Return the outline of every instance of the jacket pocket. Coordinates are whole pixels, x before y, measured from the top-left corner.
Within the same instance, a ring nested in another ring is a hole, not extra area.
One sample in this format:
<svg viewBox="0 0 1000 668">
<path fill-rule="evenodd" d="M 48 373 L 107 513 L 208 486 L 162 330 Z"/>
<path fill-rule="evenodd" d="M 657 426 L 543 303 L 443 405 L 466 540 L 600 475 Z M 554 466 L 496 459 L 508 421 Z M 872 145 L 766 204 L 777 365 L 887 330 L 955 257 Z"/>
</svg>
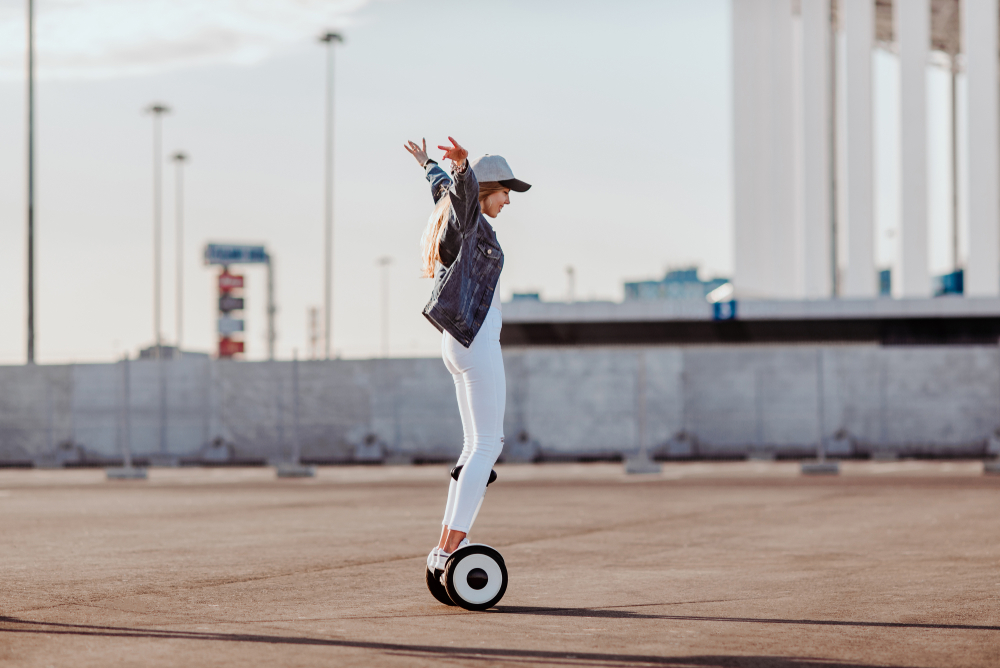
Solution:
<svg viewBox="0 0 1000 668">
<path fill-rule="evenodd" d="M 487 259 L 499 260 L 502 255 L 502 252 L 499 247 L 494 246 L 483 240 L 479 240 L 476 244 L 481 255 Z"/>
</svg>

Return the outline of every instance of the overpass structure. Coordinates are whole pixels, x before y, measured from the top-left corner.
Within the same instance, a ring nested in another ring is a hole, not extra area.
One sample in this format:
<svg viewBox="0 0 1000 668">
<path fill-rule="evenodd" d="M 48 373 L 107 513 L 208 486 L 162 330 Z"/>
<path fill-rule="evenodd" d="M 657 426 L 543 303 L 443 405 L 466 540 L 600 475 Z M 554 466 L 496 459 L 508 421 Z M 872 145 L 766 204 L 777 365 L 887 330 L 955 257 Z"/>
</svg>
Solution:
<svg viewBox="0 0 1000 668">
<path fill-rule="evenodd" d="M 1000 337 L 1000 298 L 947 297 L 918 299 L 758 300 L 731 302 L 722 314 L 713 303 L 693 300 L 634 300 L 621 303 L 605 302 L 558 303 L 533 301 L 516 301 L 504 304 L 501 342 L 503 346 L 744 344 L 809 343 L 864 343 L 886 345 L 996 345 Z"/>
</svg>

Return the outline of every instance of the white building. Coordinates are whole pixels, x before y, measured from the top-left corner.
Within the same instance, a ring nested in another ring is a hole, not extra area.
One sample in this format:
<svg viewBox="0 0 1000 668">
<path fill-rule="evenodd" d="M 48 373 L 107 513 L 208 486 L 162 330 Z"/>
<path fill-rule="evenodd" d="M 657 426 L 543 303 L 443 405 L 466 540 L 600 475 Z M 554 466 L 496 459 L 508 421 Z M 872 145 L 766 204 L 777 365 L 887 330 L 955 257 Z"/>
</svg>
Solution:
<svg viewBox="0 0 1000 668">
<path fill-rule="evenodd" d="M 952 155 L 965 156 L 956 168 L 965 174 L 968 220 L 968 254 L 961 262 L 967 296 L 1000 296 L 1000 115 L 998 67 L 1000 12 L 996 0 L 733 0 L 733 48 L 735 285 L 741 298 L 815 299 L 836 296 L 868 299 L 877 295 L 872 57 L 876 48 L 891 48 L 899 57 L 900 225 L 892 293 L 898 297 L 930 297 L 932 288 L 928 252 L 928 162 L 927 77 L 931 50 L 951 56 L 953 79 L 961 66 L 965 79 L 964 127 L 969 141 Z"/>
</svg>

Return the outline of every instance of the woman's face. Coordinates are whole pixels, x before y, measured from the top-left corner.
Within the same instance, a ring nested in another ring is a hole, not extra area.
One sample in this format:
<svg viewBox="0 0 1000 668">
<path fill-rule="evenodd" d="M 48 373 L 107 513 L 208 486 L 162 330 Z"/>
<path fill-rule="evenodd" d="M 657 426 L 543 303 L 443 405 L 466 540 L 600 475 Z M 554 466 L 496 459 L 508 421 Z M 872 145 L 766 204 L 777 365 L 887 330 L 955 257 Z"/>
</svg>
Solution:
<svg viewBox="0 0 1000 668">
<path fill-rule="evenodd" d="M 505 189 L 492 193 L 485 198 L 482 203 L 482 212 L 487 216 L 491 218 L 496 218 L 504 206 L 510 203 L 509 196 L 509 189 Z"/>
</svg>

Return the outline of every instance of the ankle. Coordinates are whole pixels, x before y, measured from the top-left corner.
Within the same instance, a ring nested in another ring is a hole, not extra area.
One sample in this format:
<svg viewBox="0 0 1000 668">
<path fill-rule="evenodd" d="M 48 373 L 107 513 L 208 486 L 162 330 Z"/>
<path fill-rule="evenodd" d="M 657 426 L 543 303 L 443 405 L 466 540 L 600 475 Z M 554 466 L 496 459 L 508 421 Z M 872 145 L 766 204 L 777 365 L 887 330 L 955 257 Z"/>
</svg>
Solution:
<svg viewBox="0 0 1000 668">
<path fill-rule="evenodd" d="M 442 549 L 449 554 L 452 553 L 461 545 L 462 541 L 466 539 L 467 534 L 462 532 L 453 531 L 449 533 L 448 539 Z"/>
</svg>

